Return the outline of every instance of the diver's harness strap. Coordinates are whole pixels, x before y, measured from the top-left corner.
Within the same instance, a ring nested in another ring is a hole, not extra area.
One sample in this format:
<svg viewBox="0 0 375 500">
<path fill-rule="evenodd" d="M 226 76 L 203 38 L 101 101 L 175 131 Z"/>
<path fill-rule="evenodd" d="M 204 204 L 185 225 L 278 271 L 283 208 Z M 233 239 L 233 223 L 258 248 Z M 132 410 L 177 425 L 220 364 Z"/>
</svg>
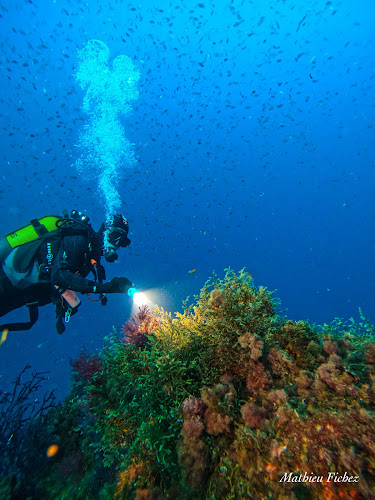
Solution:
<svg viewBox="0 0 375 500">
<path fill-rule="evenodd" d="M 104 267 L 100 264 L 100 260 L 99 263 L 97 265 L 97 279 L 100 284 L 106 279 L 106 275 Z M 99 296 L 102 306 L 104 306 L 107 304 L 108 300 L 106 296 L 106 294 L 101 293 Z"/>
<path fill-rule="evenodd" d="M 46 227 L 42 224 L 40 222 L 38 219 L 34 219 L 30 221 L 30 223 L 33 227 L 39 237 L 40 237 L 48 233 L 49 232 Z"/>
<path fill-rule="evenodd" d="M 29 318 L 30 318 L 29 322 L 19 323 L 13 323 L 5 324 L 0 326 L 0 332 L 5 330 L 10 331 L 22 331 L 31 329 L 38 319 L 38 301 L 35 302 L 27 303 L 26 305 L 29 311 Z"/>
<path fill-rule="evenodd" d="M 65 326 L 63 320 L 64 319 L 66 324 L 70 321 L 70 317 L 78 312 L 78 306 L 74 308 L 67 303 L 65 299 L 61 300 L 56 300 L 56 329 L 58 334 L 62 334 L 65 330 Z M 68 307 L 63 307 L 66 305 Z"/>
</svg>

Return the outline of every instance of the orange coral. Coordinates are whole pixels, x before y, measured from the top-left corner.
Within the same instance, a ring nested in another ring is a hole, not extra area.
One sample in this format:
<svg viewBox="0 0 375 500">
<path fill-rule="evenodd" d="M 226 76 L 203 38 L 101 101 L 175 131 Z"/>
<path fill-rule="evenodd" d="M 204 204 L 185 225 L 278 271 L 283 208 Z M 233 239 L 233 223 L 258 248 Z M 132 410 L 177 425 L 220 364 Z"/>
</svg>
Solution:
<svg viewBox="0 0 375 500">
<path fill-rule="evenodd" d="M 285 376 L 290 375 L 292 376 L 297 374 L 298 370 L 292 359 L 288 357 L 288 356 L 285 352 L 272 348 L 268 355 L 268 361 L 270 362 L 271 368 L 273 373 L 280 376 Z"/>
<path fill-rule="evenodd" d="M 341 361 L 337 354 L 331 354 L 327 363 L 324 363 L 319 366 L 317 370 L 317 374 L 318 378 L 327 384 L 330 388 L 334 389 L 337 393 L 341 394 L 345 394 L 345 392 L 351 388 L 353 382 L 353 378 L 345 371 L 341 371 Z"/>
<path fill-rule="evenodd" d="M 326 353 L 330 355 L 337 352 L 338 347 L 336 342 L 332 341 L 332 340 L 327 339 L 323 341 L 323 349 Z"/>
<path fill-rule="evenodd" d="M 263 346 L 263 342 L 260 337 L 254 334 L 248 332 L 239 337 L 238 341 L 242 348 L 248 348 L 250 351 L 250 358 L 256 361 L 262 354 Z"/>
<path fill-rule="evenodd" d="M 253 361 L 251 359 L 249 373 L 246 379 L 246 386 L 251 394 L 256 394 L 272 385 L 272 381 L 269 376 L 266 372 L 262 363 Z"/>
<path fill-rule="evenodd" d="M 241 414 L 243 419 L 246 426 L 250 428 L 261 428 L 265 417 L 267 413 L 264 408 L 259 407 L 252 402 L 247 402 L 242 406 L 241 410 Z"/>
<path fill-rule="evenodd" d="M 226 300 L 226 297 L 223 291 L 217 288 L 216 288 L 211 291 L 209 300 L 209 304 L 213 309 L 217 309 L 222 305 L 223 305 Z"/>
<path fill-rule="evenodd" d="M 206 403 L 207 407 L 204 413 L 204 419 L 206 427 L 206 431 L 208 434 L 216 436 L 224 432 L 228 432 L 230 428 L 230 424 L 233 418 L 224 413 L 220 406 L 220 400 L 228 402 L 228 394 L 230 399 L 234 394 L 231 390 L 231 384 L 226 384 L 220 383 L 215 386 L 214 389 L 210 389 L 206 388 L 202 390 L 202 400 Z"/>
<path fill-rule="evenodd" d="M 372 343 L 368 343 L 366 351 L 366 361 L 368 364 L 375 365 L 375 342 L 370 342 Z"/>
<path fill-rule="evenodd" d="M 182 467 L 183 473 L 183 481 L 193 490 L 199 489 L 203 484 L 206 473 L 207 465 L 207 452 L 205 443 L 201 436 L 204 426 L 202 418 L 198 415 L 191 414 L 192 402 L 190 397 L 190 401 L 185 400 L 182 406 L 186 409 L 181 434 L 181 439 L 178 445 L 178 453 L 179 461 Z M 201 411 L 200 407 L 198 405 L 198 411 Z"/>
</svg>

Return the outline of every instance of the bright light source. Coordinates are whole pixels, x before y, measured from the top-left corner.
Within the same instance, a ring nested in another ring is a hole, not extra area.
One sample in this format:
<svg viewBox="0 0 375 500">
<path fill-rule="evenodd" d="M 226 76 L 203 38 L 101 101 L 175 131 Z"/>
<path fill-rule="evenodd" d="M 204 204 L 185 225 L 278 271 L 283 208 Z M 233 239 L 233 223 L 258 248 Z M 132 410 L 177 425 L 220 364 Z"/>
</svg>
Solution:
<svg viewBox="0 0 375 500">
<path fill-rule="evenodd" d="M 145 293 L 141 292 L 132 286 L 128 291 L 128 295 L 133 299 L 133 304 L 139 307 L 147 304 L 149 301 Z"/>
<path fill-rule="evenodd" d="M 134 316 L 138 314 L 142 306 L 146 306 L 149 311 L 153 311 L 156 304 L 162 301 L 163 305 L 171 303 L 164 300 L 169 297 L 165 289 L 159 288 L 148 289 L 141 292 L 137 288 L 132 287 L 128 292 L 129 297 L 132 299 L 131 304 L 131 315 Z M 138 302 L 138 297 L 136 298 L 136 294 L 140 296 L 142 302 Z"/>
<path fill-rule="evenodd" d="M 135 292 L 133 295 L 133 301 L 135 305 L 139 306 L 146 305 L 148 301 L 146 296 L 144 293 L 140 292 Z"/>
</svg>

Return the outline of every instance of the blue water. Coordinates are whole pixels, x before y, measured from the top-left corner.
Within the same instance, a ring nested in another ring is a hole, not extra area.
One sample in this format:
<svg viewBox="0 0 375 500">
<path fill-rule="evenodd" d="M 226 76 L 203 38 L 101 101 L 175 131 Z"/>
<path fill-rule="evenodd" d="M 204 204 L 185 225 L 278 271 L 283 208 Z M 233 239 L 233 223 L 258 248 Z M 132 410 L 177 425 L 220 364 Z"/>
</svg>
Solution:
<svg viewBox="0 0 375 500">
<path fill-rule="evenodd" d="M 358 306 L 374 322 L 375 277 L 374 190 L 375 45 L 374 41 L 375 9 L 372 1 L 221 1 L 137 2 L 115 1 L 89 2 L 52 0 L 2 1 L 0 7 L 0 80 L 1 230 L 4 234 L 24 225 L 32 218 L 61 212 L 62 208 L 81 210 L 89 215 L 96 229 L 106 216 L 105 201 L 97 194 L 98 165 L 92 165 L 92 172 L 79 173 L 75 166 L 79 156 L 79 135 L 88 118 L 82 108 L 84 93 L 75 79 L 79 52 L 90 39 L 99 39 L 108 46 L 112 58 L 125 53 L 140 73 L 139 98 L 132 103 L 132 111 L 121 118 L 126 137 L 132 143 L 136 164 L 118 169 L 117 187 L 121 200 L 121 211 L 129 220 L 132 245 L 120 252 L 120 262 L 106 266 L 108 277 L 126 276 L 142 289 L 151 290 L 154 301 L 169 310 L 181 310 L 182 299 L 197 293 L 213 270 L 220 274 L 226 266 L 251 271 L 256 283 L 275 290 L 288 317 L 320 323 L 332 321 L 335 317 L 358 318 Z M 76 357 L 84 345 L 90 353 L 100 348 L 104 336 L 127 320 L 132 306 L 126 296 L 112 295 L 106 308 L 86 300 L 61 337 L 56 334 L 53 306 L 42 307 L 38 324 L 29 332 L 12 333 L 0 348 L 0 385 L 4 388 L 28 361 L 35 371 L 50 371 L 49 383 L 61 398 L 69 390 L 69 359 Z M 5 320 L 26 320 L 26 311 L 18 309 Z"/>
</svg>

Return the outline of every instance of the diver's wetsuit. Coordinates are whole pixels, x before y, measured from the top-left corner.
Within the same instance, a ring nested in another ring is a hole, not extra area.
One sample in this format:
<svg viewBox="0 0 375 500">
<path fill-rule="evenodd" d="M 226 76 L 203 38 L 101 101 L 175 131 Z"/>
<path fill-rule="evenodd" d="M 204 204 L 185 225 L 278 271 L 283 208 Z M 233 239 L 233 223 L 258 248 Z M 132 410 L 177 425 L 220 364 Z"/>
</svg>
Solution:
<svg viewBox="0 0 375 500">
<path fill-rule="evenodd" d="M 23 306 L 28 302 L 22 293 L 15 287 L 12 284 L 5 274 L 3 270 L 2 266 L 0 266 L 0 316 L 2 316 L 13 310 Z"/>
<path fill-rule="evenodd" d="M 0 316 L 31 302 L 37 301 L 39 306 L 47 304 L 61 297 L 54 284 L 61 289 L 69 289 L 77 292 L 88 293 L 101 293 L 105 285 L 85 278 L 94 269 L 90 259 L 95 259 L 99 264 L 100 254 L 100 249 L 96 249 L 90 250 L 88 236 L 82 234 L 59 236 L 54 238 L 31 242 L 14 249 L 8 257 L 0 267 Z M 51 263 L 50 272 L 45 271 L 47 263 L 46 257 L 48 252 L 47 243 L 50 244 Z M 26 282 L 18 279 L 26 274 L 25 273 L 30 275 Z M 35 269 L 41 269 L 40 273 L 36 273 Z M 13 252 L 13 258 L 8 261 Z M 28 271 L 34 267 L 34 272 Z"/>
<path fill-rule="evenodd" d="M 70 289 L 77 292 L 86 293 L 101 292 L 103 287 L 98 283 L 94 281 L 85 279 L 88 274 L 94 270 L 91 261 L 94 258 L 98 263 L 100 259 L 100 255 L 89 252 L 89 241 L 87 237 L 82 235 L 75 235 L 73 236 L 65 236 L 52 265 L 51 272 L 51 283 L 65 289 Z"/>
</svg>

